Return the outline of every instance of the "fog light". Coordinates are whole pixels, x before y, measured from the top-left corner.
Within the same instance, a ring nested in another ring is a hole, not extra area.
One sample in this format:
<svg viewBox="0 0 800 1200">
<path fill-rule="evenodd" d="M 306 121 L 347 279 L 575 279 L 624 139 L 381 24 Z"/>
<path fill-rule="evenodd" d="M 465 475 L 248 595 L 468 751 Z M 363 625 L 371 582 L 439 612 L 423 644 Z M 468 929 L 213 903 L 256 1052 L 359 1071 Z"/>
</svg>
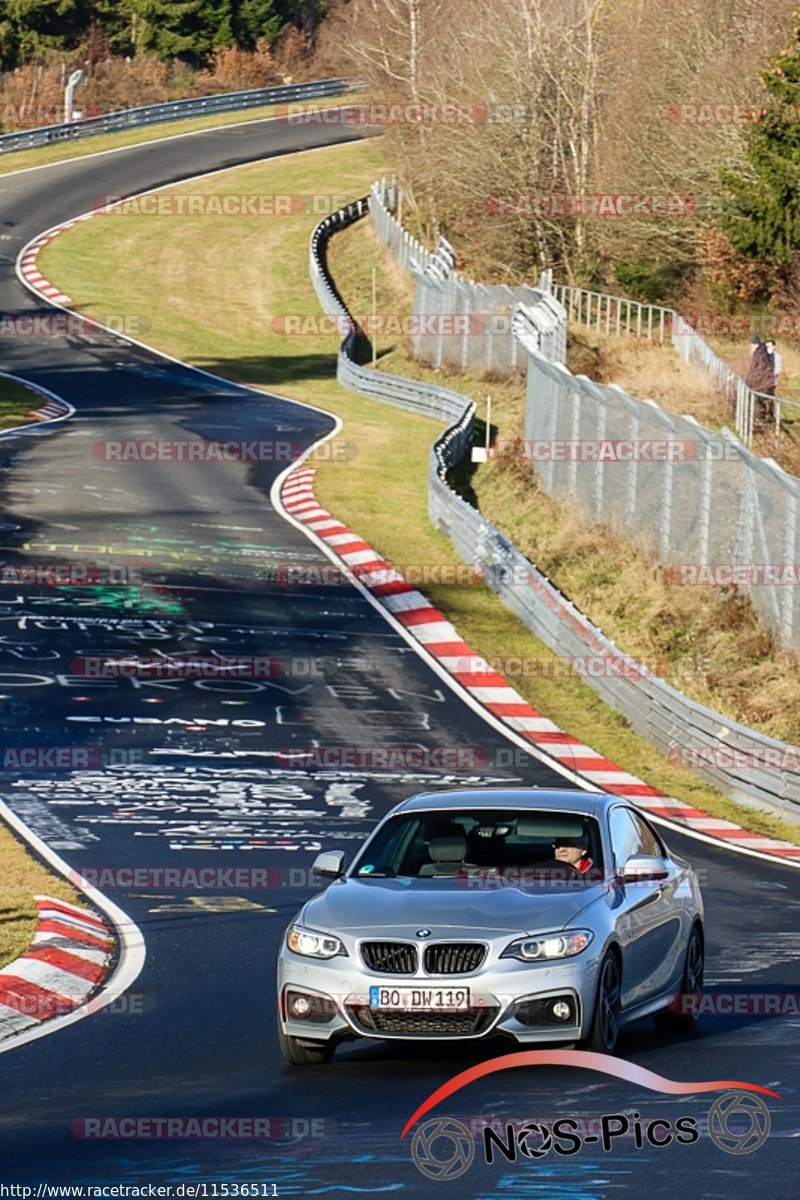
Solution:
<svg viewBox="0 0 800 1200">
<path fill-rule="evenodd" d="M 562 1000 L 554 1002 L 551 1008 L 551 1012 L 559 1021 L 567 1021 L 571 1015 L 571 1009 L 569 1004 Z"/>
<path fill-rule="evenodd" d="M 291 1008 L 293 1016 L 302 1017 L 308 1014 L 310 1010 L 310 1002 L 304 995 L 294 996 L 291 1002 Z"/>
</svg>

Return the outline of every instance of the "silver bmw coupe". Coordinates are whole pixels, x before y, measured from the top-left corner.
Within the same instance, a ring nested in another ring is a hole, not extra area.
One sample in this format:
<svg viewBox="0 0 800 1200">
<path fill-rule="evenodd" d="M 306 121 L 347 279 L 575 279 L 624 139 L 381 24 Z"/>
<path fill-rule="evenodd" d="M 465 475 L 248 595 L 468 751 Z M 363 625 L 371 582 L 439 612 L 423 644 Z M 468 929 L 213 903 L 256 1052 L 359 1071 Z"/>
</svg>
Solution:
<svg viewBox="0 0 800 1200">
<path fill-rule="evenodd" d="M 340 851 L 320 854 L 313 865 L 316 873 L 332 882 L 306 903 L 285 932 L 278 961 L 278 1026 L 283 1057 L 294 1066 L 327 1063 L 339 1042 L 349 1039 L 481 1039 L 503 1034 L 519 1043 L 571 1043 L 611 1054 L 622 1025 L 651 1014 L 668 1027 L 691 1026 L 680 997 L 697 997 L 702 990 L 704 954 L 703 903 L 694 869 L 666 848 L 659 832 L 625 800 L 605 793 L 535 789 L 479 789 L 417 795 L 397 805 L 376 827 L 348 868 Z"/>
</svg>

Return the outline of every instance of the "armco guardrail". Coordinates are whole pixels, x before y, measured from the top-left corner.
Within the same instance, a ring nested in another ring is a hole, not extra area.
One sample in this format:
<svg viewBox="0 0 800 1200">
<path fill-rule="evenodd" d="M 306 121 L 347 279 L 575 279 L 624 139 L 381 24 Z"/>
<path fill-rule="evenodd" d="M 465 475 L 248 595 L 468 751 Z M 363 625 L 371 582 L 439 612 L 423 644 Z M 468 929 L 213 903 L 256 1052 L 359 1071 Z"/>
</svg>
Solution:
<svg viewBox="0 0 800 1200">
<path fill-rule="evenodd" d="M 369 200 L 370 216 L 378 237 L 416 281 L 413 314 L 416 326 L 412 341 L 415 358 L 438 368 L 446 363 L 459 369 L 508 374 L 525 367 L 511 328 L 515 307 L 521 302 L 537 312 L 536 326 L 541 352 L 551 361 L 565 361 L 567 312 L 550 291 L 551 273 L 543 273 L 538 288 L 527 286 L 486 285 L 464 279 L 454 270 L 454 249 L 446 239 L 440 238 L 435 251 L 428 251 L 401 226 L 395 215 L 399 195 L 396 181 L 383 178 L 372 185 Z"/>
<path fill-rule="evenodd" d="M 315 228 L 310 245 L 310 270 L 316 293 L 326 314 L 337 318 L 348 330 L 339 350 L 336 376 L 342 384 L 363 395 L 389 402 L 396 406 L 463 427 L 462 453 L 471 438 L 475 404 L 462 395 L 445 388 L 391 375 L 360 365 L 355 361 L 354 350 L 358 327 L 335 288 L 327 272 L 325 249 L 331 235 L 364 216 L 368 210 L 368 198 L 364 197 L 329 215 Z"/>
<path fill-rule="evenodd" d="M 553 293 L 567 310 L 569 319 L 599 332 L 641 337 L 664 344 L 669 339 L 681 358 L 707 375 L 713 384 L 734 407 L 736 434 L 750 447 L 761 400 L 761 408 L 773 424 L 776 446 L 780 439 L 784 408 L 800 411 L 800 402 L 753 391 L 746 383 L 694 328 L 689 321 L 672 309 L 563 284 L 554 284 Z"/>
<path fill-rule="evenodd" d="M 337 377 L 342 384 L 364 395 L 450 423 L 431 448 L 428 478 L 429 515 L 433 524 L 450 538 L 464 561 L 482 567 L 488 587 L 556 654 L 568 660 L 604 657 L 624 667 L 618 673 L 586 678 L 586 682 L 629 720 L 631 727 L 668 756 L 693 753 L 701 759 L 691 769 L 734 799 L 796 820 L 800 803 L 799 749 L 762 735 L 694 702 L 619 650 L 498 530 L 449 486 L 446 473 L 463 459 L 471 440 L 476 405 L 460 393 L 381 372 L 356 364 L 353 355 L 358 328 L 326 270 L 326 245 L 332 235 L 366 215 L 368 201 L 365 197 L 329 215 L 314 230 L 310 245 L 310 270 L 316 293 L 325 312 L 343 322 L 348 331 L 338 351 Z"/>
<path fill-rule="evenodd" d="M 112 132 L 175 120 L 240 110 L 267 105 L 317 99 L 340 95 L 353 90 L 355 85 L 342 78 L 332 78 L 326 80 L 240 91 L 119 110 L 88 119 L 0 135 L 0 154 Z"/>
</svg>

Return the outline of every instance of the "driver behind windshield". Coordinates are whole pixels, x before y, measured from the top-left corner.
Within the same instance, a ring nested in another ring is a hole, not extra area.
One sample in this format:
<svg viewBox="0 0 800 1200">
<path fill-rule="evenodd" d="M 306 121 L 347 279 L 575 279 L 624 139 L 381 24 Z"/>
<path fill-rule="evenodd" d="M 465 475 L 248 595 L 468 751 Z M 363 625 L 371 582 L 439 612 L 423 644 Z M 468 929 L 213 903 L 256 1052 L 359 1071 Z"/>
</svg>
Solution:
<svg viewBox="0 0 800 1200">
<path fill-rule="evenodd" d="M 556 838 L 553 845 L 555 859 L 568 864 L 582 873 L 587 872 L 592 866 L 592 861 L 588 853 L 588 838 L 584 835 L 579 836 Z"/>
</svg>

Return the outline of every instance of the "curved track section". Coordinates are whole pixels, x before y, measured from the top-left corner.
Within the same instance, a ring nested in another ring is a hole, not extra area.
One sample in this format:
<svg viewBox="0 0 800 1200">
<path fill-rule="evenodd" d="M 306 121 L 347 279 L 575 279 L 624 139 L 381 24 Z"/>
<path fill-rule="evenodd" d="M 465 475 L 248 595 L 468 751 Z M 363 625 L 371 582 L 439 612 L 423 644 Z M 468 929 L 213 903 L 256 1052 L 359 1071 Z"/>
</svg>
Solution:
<svg viewBox="0 0 800 1200">
<path fill-rule="evenodd" d="M 13 815 L 136 922 L 148 947 L 142 974 L 115 1004 L 3 1056 L 2 1173 L 10 1182 L 99 1183 L 270 1181 L 282 1195 L 358 1191 L 430 1195 L 430 1185 L 412 1164 L 399 1131 L 425 1095 L 485 1051 L 460 1047 L 344 1047 L 326 1071 L 290 1072 L 276 1055 L 273 966 L 281 931 L 313 887 L 307 871 L 319 846 L 349 850 L 388 806 L 417 789 L 496 781 L 563 785 L 563 776 L 532 756 L 516 756 L 508 739 L 460 699 L 359 590 L 343 583 L 286 588 L 265 580 L 264 566 L 330 564 L 322 549 L 273 509 L 269 497 L 281 468 L 267 463 L 110 464 L 91 452 L 102 438 L 286 439 L 309 446 L 335 429 L 334 418 L 315 409 L 226 383 L 100 330 L 82 337 L 5 340 L 8 369 L 58 394 L 77 408 L 74 417 L 48 431 L 1 441 L 3 561 L 66 563 L 110 576 L 101 588 L 26 586 L 0 594 L 0 681 L 7 744 L 92 752 L 93 769 L 4 771 L 3 797 Z M 293 127 L 267 120 L 89 158 L 4 178 L 0 210 L 6 233 L 0 265 L 0 303 L 4 312 L 35 312 L 37 303 L 14 276 L 14 257 L 36 234 L 90 209 L 97 194 L 137 192 L 224 167 L 346 138 L 341 127 Z M 790 869 L 736 857 L 673 835 L 669 841 L 705 874 L 711 984 L 722 991 L 797 991 L 797 901 Z M 648 1026 L 630 1032 L 619 1052 L 672 1079 L 741 1078 L 789 1095 L 791 1018 L 755 1019 L 705 1018 L 695 1041 L 657 1037 Z M 510 1071 L 469 1094 L 457 1112 L 512 1119 L 622 1111 L 647 1102 L 631 1086 L 605 1091 L 567 1071 L 541 1070 L 535 1077 Z M 730 1166 L 745 1179 L 751 1172 L 704 1140 L 696 1147 L 618 1153 L 613 1164 L 615 1190 L 646 1186 L 651 1196 L 682 1194 L 710 1196 L 730 1196 Z M 282 661 L 283 673 L 250 679 L 91 679 L 76 665 L 87 656 L 230 655 Z M 297 753 L 313 747 L 415 747 L 425 766 L 297 769 Z M 167 1117 L 261 1118 L 256 1136 L 184 1140 L 162 1122 Z M 594 1147 L 566 1172 L 555 1162 L 556 1186 L 588 1197 L 605 1196 L 611 1163 Z M 511 1169 L 486 1168 L 462 1180 L 463 1195 L 532 1185 L 528 1162 Z M 758 1163 L 780 1196 L 790 1190 L 790 1138 L 773 1136 Z M 775 1131 L 800 1126 L 796 1100 L 772 1113 Z M 469 769 L 450 770 L 443 750 L 477 750 Z M 139 1118 L 131 1132 L 95 1122 L 122 1116 Z M 669 1168 L 653 1175 L 653 1156 Z"/>
</svg>

